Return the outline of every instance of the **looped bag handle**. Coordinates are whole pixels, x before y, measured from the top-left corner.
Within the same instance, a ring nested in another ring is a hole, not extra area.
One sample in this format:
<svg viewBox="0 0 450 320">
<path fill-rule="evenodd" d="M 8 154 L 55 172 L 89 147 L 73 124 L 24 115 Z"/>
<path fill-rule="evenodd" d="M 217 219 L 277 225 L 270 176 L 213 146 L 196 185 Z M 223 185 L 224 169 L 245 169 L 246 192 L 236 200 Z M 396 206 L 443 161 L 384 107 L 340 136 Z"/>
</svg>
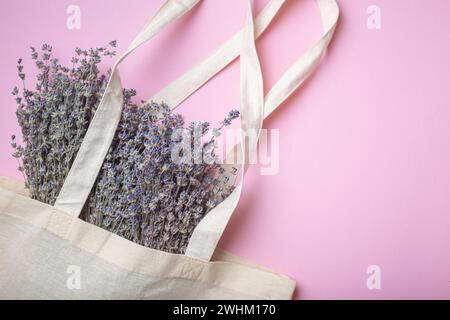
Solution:
<svg viewBox="0 0 450 320">
<path fill-rule="evenodd" d="M 113 66 L 110 78 L 100 103 L 87 131 L 81 146 L 57 198 L 53 206 L 64 211 L 75 217 L 79 216 L 94 184 L 109 149 L 121 117 L 123 99 L 122 90 L 118 67 L 123 60 L 138 47 L 158 33 L 167 25 L 193 8 L 201 0 L 167 0 L 133 41 L 127 50 L 120 57 Z M 222 68 L 229 64 L 240 52 L 240 37 L 238 35 L 223 48 L 232 48 L 232 53 L 218 52 L 209 68 L 203 63 L 199 65 L 201 70 L 190 73 L 199 76 L 197 84 L 192 83 L 193 77 L 187 77 L 190 81 L 189 86 L 183 86 L 183 79 L 177 79 L 175 87 L 163 89 L 163 99 L 156 97 L 152 101 L 163 101 L 170 106 L 175 102 L 176 107 L 185 99 L 183 98 L 180 102 L 179 97 L 187 97 L 194 92 L 205 82 L 204 77 L 209 73 L 211 77 L 219 71 L 217 61 L 226 56 L 228 57 L 218 64 L 225 63 Z M 271 0 L 259 16 L 258 33 L 262 34 L 275 16 L 284 0 Z"/>
</svg>

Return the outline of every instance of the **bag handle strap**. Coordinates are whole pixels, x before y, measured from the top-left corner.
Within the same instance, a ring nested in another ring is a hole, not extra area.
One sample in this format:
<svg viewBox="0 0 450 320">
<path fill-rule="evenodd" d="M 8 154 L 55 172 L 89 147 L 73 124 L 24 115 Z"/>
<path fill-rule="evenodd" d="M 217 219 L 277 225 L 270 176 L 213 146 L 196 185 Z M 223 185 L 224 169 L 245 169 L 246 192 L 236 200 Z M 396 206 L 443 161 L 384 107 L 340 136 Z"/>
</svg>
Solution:
<svg viewBox="0 0 450 320">
<path fill-rule="evenodd" d="M 218 48 L 215 52 L 165 87 L 149 99 L 148 102 L 156 101 L 157 102 L 163 101 L 169 106 L 174 109 L 178 107 L 181 103 L 194 93 L 218 73 L 238 57 L 240 53 L 242 43 L 242 39 L 245 27 L 244 27 Z M 254 23 L 255 37 L 257 38 L 263 34 L 274 18 L 286 0 L 270 0 L 255 19 Z"/>
<path fill-rule="evenodd" d="M 158 33 L 167 25 L 193 8 L 200 0 L 167 0 L 165 2 L 137 36 L 126 51 L 120 57 L 113 66 L 110 78 L 101 101 L 93 118 L 77 155 L 54 205 L 57 208 L 62 210 L 75 217 L 78 217 L 91 191 L 115 134 L 121 116 L 123 100 L 123 92 L 118 67 L 122 61 L 138 47 Z"/>
<path fill-rule="evenodd" d="M 339 16 L 339 9 L 335 0 L 316 0 L 319 7 L 323 24 L 324 33 L 318 42 L 295 62 L 285 73 L 273 87 L 264 99 L 264 119 L 268 116 L 279 106 L 305 81 L 318 65 L 332 38 L 336 27 Z M 206 215 L 200 222 L 195 229 L 191 237 L 185 254 L 191 257 L 209 261 L 211 258 L 224 231 L 238 203 L 242 189 L 242 182 L 246 170 L 245 139 L 241 139 L 241 143 L 234 147 L 233 156 L 237 151 L 238 155 L 238 159 L 245 159 L 242 162 L 243 167 L 240 174 L 240 182 L 230 196 L 228 197 Z M 202 79 L 208 80 L 206 76 Z"/>
<path fill-rule="evenodd" d="M 339 9 L 335 0 L 316 0 L 319 7 L 321 16 L 324 33 L 320 40 L 296 61 L 283 75 L 274 85 L 265 97 L 264 112 L 264 120 L 294 92 L 298 89 L 301 85 L 313 72 L 319 63 L 321 58 L 325 52 L 333 36 L 339 15 Z M 237 154 L 237 160 L 241 159 L 240 148 L 236 144 L 228 154 L 225 161 L 227 165 L 234 163 L 234 158 Z M 246 165 L 244 173 L 249 169 Z"/>
</svg>

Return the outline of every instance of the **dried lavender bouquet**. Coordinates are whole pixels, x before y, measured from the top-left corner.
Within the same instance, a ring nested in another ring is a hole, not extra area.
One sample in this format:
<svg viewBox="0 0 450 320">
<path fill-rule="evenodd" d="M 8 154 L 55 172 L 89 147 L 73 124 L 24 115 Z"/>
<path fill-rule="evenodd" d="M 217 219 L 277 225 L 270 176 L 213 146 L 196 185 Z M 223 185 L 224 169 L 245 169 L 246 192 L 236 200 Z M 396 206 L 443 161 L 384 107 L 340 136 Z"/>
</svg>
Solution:
<svg viewBox="0 0 450 320">
<path fill-rule="evenodd" d="M 186 126 L 181 115 L 173 113 L 164 103 L 149 103 L 135 104 L 132 99 L 136 94 L 135 90 L 124 89 L 123 113 L 111 147 L 81 216 L 84 220 L 145 246 L 173 253 L 184 253 L 194 228 L 207 213 L 232 192 L 233 188 L 226 184 L 229 175 L 219 163 L 215 153 L 217 136 L 221 135 L 221 130 L 239 116 L 239 112 L 231 111 L 218 128 L 214 129 L 210 139 L 206 138 L 210 128 L 209 122 L 193 122 Z M 21 58 L 18 62 L 18 74 L 23 83 L 23 90 L 13 89 L 17 105 L 17 118 L 22 132 L 23 146 L 18 144 L 13 134 L 12 138 L 13 156 L 18 159 L 19 169 L 24 175 L 25 182 L 32 198 L 48 204 L 53 205 L 78 151 L 107 84 L 108 74 L 101 74 L 98 67 L 103 57 L 114 57 L 115 40 L 109 46 L 87 50 L 76 48 L 71 67 L 62 66 L 52 54 L 52 47 L 45 44 L 40 52 L 31 47 L 31 56 L 39 70 L 35 91 L 25 87 L 25 77 Z M 174 152 L 181 159 L 187 158 L 184 150 L 195 150 L 187 161 L 174 161 Z"/>
</svg>

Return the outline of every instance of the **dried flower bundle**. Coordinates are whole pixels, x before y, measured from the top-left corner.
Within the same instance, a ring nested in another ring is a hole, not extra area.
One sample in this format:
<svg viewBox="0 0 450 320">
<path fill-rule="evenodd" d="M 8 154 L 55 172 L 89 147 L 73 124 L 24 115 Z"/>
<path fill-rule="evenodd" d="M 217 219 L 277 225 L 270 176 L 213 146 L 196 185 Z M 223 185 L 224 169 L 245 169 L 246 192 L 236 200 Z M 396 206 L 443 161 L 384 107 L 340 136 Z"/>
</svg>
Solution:
<svg viewBox="0 0 450 320">
<path fill-rule="evenodd" d="M 221 130 L 239 116 L 239 112 L 231 111 L 218 128 L 213 129 L 211 137 L 206 139 L 210 126 L 208 122 L 193 122 L 186 126 L 181 115 L 173 113 L 164 103 L 149 103 L 135 104 L 132 99 L 136 94 L 135 90 L 124 90 L 123 112 L 114 140 L 81 216 L 84 220 L 145 246 L 173 253 L 184 253 L 190 237 L 195 227 L 206 214 L 233 191 L 233 187 L 226 184 L 229 175 L 219 163 L 215 153 L 216 137 L 221 134 Z M 16 86 L 12 93 L 17 99 L 17 118 L 22 131 L 24 146 L 17 144 L 16 137 L 12 135 L 13 156 L 19 160 L 19 170 L 23 172 L 26 184 L 32 198 L 53 205 L 78 151 L 107 84 L 108 75 L 100 73 L 98 66 L 103 57 L 115 56 L 113 40 L 107 47 L 87 50 L 76 49 L 71 68 L 61 66 L 52 53 L 52 46 L 43 45 L 41 53 L 31 47 L 31 55 L 39 71 L 35 90 L 26 89 L 21 58 L 18 62 L 19 77 L 23 82 L 22 94 Z"/>
</svg>

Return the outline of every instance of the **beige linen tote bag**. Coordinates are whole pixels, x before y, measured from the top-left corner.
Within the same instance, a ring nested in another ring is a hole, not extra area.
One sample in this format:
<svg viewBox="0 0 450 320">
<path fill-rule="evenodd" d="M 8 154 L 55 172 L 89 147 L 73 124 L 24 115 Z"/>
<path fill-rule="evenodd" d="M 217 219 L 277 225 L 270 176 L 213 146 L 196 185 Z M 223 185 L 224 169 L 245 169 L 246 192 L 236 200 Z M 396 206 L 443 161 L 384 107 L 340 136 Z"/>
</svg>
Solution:
<svg viewBox="0 0 450 320">
<path fill-rule="evenodd" d="M 256 148 L 257 141 L 243 139 L 233 150 L 241 161 L 240 179 L 234 192 L 206 216 L 195 229 L 184 255 L 172 254 L 144 247 L 83 221 L 78 218 L 97 176 L 109 148 L 121 115 L 122 101 L 122 88 L 117 67 L 129 54 L 160 31 L 165 26 L 191 9 L 199 0 L 167 0 L 114 65 L 107 87 L 75 160 L 54 206 L 41 203 L 27 197 L 23 184 L 4 178 L 0 179 L 0 299 L 21 299 L 291 299 L 296 283 L 287 277 L 264 269 L 217 249 L 218 242 L 240 198 L 244 174 Z M 241 64 L 241 122 L 242 136 L 252 131 L 259 133 L 263 120 L 289 96 L 308 77 L 319 62 L 333 35 L 339 13 L 335 0 L 317 0 L 325 31 L 320 40 L 291 66 L 264 98 L 263 82 L 254 39 L 263 33 L 286 0 L 271 0 L 254 21 L 249 8 L 245 27 L 210 56 L 150 99 L 164 102 L 173 108 L 177 106 L 238 56 Z M 71 282 L 74 274 L 78 275 L 79 282 Z"/>
</svg>

